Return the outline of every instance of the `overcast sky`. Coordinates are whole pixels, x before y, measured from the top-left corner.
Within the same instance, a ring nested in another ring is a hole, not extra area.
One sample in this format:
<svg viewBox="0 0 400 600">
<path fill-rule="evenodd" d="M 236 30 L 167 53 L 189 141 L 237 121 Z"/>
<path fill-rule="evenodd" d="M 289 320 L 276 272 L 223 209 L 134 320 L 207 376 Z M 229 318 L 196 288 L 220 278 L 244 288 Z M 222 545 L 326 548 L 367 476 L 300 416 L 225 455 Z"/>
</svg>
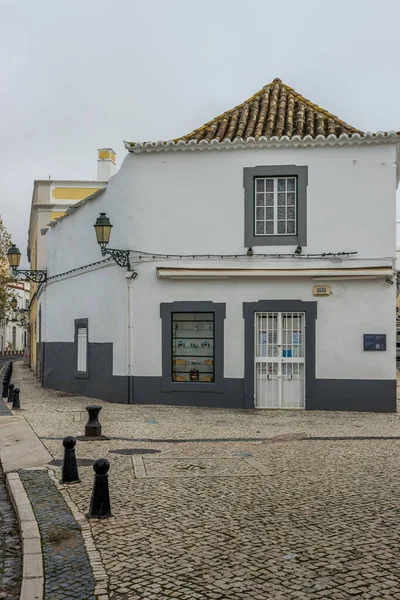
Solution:
<svg viewBox="0 0 400 600">
<path fill-rule="evenodd" d="M 277 77 L 317 104 L 361 130 L 400 130 L 399 34 L 400 0 L 336 0 L 332 2 L 287 0 L 283 2 L 257 0 L 0 0 L 0 212 L 14 240 L 25 255 L 33 179 L 96 179 L 96 148 L 111 146 L 116 150 L 118 167 L 125 155 L 122 140 L 153 140 L 173 138 L 185 134 L 247 98 Z"/>
</svg>

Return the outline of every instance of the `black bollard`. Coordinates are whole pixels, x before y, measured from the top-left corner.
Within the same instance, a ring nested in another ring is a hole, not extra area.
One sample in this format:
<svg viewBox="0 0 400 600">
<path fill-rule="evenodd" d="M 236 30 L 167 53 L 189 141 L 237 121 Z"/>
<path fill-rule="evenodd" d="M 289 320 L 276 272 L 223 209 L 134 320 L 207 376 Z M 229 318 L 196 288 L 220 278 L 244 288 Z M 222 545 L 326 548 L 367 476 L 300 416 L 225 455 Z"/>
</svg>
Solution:
<svg viewBox="0 0 400 600">
<path fill-rule="evenodd" d="M 87 515 L 88 518 L 108 518 L 113 516 L 111 512 L 108 481 L 108 473 L 110 466 L 109 461 L 103 457 L 94 461 L 93 468 L 95 473 L 93 489 L 90 504 L 89 512 Z"/>
<path fill-rule="evenodd" d="M 16 388 L 13 389 L 13 400 L 12 409 L 15 410 L 19 410 L 20 408 L 20 400 L 19 396 L 20 392 L 20 389 L 16 387 Z"/>
<path fill-rule="evenodd" d="M 80 483 L 76 459 L 75 452 L 76 439 L 72 436 L 68 436 L 63 439 L 64 452 L 64 456 L 62 466 L 62 474 L 60 482 L 64 484 Z"/>
<path fill-rule="evenodd" d="M 99 423 L 98 416 L 100 411 L 102 407 L 100 406 L 92 405 L 86 407 L 89 417 L 89 419 L 85 427 L 85 437 L 101 437 L 101 424 Z"/>
<path fill-rule="evenodd" d="M 4 376 L 3 383 L 2 398 L 8 398 L 8 388 L 9 382 Z"/>
<path fill-rule="evenodd" d="M 8 389 L 8 402 L 12 402 L 13 400 L 13 394 L 14 384 L 9 384 Z"/>
</svg>

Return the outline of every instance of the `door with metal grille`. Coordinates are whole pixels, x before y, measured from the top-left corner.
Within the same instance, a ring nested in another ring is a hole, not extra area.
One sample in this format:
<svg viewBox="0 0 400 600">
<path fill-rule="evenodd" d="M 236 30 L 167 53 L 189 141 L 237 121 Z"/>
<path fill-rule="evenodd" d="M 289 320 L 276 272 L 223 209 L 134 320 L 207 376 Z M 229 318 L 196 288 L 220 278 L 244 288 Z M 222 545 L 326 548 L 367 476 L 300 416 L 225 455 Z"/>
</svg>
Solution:
<svg viewBox="0 0 400 600">
<path fill-rule="evenodd" d="M 255 408 L 304 408 L 305 404 L 305 314 L 301 312 L 256 312 L 255 317 Z"/>
</svg>

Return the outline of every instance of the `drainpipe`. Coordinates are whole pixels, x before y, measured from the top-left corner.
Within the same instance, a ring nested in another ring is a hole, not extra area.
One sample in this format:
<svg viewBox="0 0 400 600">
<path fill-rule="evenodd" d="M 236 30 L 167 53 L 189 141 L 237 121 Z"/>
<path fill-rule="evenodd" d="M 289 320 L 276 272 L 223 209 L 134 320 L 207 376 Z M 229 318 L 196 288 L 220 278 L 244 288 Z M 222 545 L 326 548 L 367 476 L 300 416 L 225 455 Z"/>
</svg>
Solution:
<svg viewBox="0 0 400 600">
<path fill-rule="evenodd" d="M 125 276 L 127 279 L 127 361 L 128 383 L 128 404 L 133 404 L 133 288 L 134 280 L 132 272 L 127 272 Z"/>
</svg>

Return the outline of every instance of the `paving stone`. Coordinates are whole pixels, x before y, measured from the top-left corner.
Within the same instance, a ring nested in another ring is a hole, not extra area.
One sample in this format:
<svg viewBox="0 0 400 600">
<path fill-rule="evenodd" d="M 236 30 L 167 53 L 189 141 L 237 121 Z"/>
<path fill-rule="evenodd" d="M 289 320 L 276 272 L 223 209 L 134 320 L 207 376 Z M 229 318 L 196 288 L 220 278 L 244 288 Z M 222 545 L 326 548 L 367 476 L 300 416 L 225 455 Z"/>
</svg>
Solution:
<svg viewBox="0 0 400 600">
<path fill-rule="evenodd" d="M 103 407 L 100 415 L 104 433 L 110 437 L 110 441 L 77 443 L 76 452 L 79 458 L 94 459 L 104 455 L 110 462 L 109 481 L 113 519 L 89 522 L 94 544 L 88 539 L 88 547 L 99 553 L 92 556 L 98 583 L 100 577 L 105 586 L 95 585 L 98 590 L 107 590 L 110 600 L 161 600 L 169 598 L 180 600 L 348 600 L 352 598 L 396 598 L 396 590 L 400 589 L 400 523 L 398 517 L 400 490 L 398 451 L 400 444 L 400 417 L 396 414 L 385 414 L 295 411 L 240 411 L 186 407 L 119 405 L 77 396 L 66 397 L 41 387 L 27 369 L 17 366 L 14 377 L 25 391 L 24 415 L 56 460 L 62 458 L 62 436 L 83 434 L 84 423 L 74 421 L 74 413 L 95 402 Z M 69 486 L 66 492 L 82 514 L 87 512 L 93 481 L 92 467 L 80 467 L 80 486 Z M 120 448 L 161 450 L 155 459 L 145 453 L 142 461 L 148 476 L 136 479 L 131 455 L 120 455 L 109 452 Z M 243 459 L 248 455 L 269 474 L 257 472 Z M 307 436 L 331 438 L 311 441 Z M 360 435 L 375 439 L 359 440 Z"/>
</svg>

